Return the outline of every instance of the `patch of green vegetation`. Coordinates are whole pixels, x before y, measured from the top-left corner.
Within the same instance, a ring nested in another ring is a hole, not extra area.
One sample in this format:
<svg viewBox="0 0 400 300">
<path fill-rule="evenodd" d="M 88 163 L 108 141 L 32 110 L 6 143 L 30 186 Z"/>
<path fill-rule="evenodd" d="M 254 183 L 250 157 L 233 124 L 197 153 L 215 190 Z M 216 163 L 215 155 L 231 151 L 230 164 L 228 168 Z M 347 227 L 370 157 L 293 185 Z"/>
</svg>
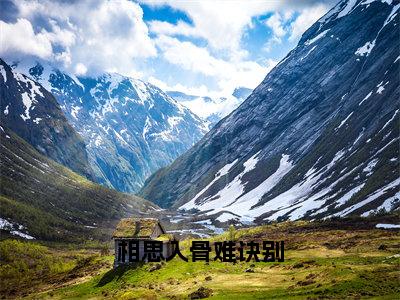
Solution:
<svg viewBox="0 0 400 300">
<path fill-rule="evenodd" d="M 29 234 L 38 237 L 44 237 L 50 240 L 54 240 L 59 239 L 65 242 L 76 240 L 76 236 L 80 235 L 82 241 L 90 236 L 90 231 L 82 226 L 80 226 L 75 223 L 66 221 L 43 210 L 32 206 L 28 204 L 22 203 L 0 195 L 0 206 L 2 211 L 1 213 L 2 217 L 12 220 L 18 220 L 18 224 L 24 224 L 25 227 L 29 228 Z M 71 237 L 71 233 L 73 233 Z"/>
<path fill-rule="evenodd" d="M 398 271 L 400 267 L 399 246 L 400 236 L 398 231 L 371 229 L 367 230 L 355 228 L 333 230 L 328 224 L 315 228 L 316 224 L 302 221 L 267 225 L 251 228 L 234 230 L 235 240 L 256 241 L 282 237 L 286 243 L 285 263 L 248 262 L 226 263 L 212 260 L 208 263 L 204 262 L 191 262 L 189 250 L 191 240 L 180 241 L 180 247 L 183 254 L 189 257 L 189 262 L 185 262 L 176 257 L 169 262 L 162 262 L 160 268 L 154 268 L 155 263 L 139 264 L 111 269 L 113 256 L 93 256 L 93 250 L 89 247 L 80 254 L 85 256 L 79 264 L 75 259 L 72 273 L 78 276 L 74 282 L 67 281 L 65 275 L 58 285 L 33 293 L 29 297 L 36 299 L 187 299 L 189 295 L 202 287 L 212 290 L 211 299 L 355 299 L 363 298 L 396 299 L 400 296 Z M 211 242 L 224 240 L 232 236 L 232 231 L 209 239 Z M 74 252 L 79 250 L 65 250 L 65 255 L 70 251 Z"/>
<path fill-rule="evenodd" d="M 157 238 L 156 239 L 156 240 L 161 241 L 170 241 L 174 240 L 174 238 L 173 234 L 162 234 Z"/>
<path fill-rule="evenodd" d="M 81 242 L 90 238 L 101 240 L 110 239 L 111 229 L 120 218 L 131 215 L 140 215 L 139 211 L 144 212 L 154 205 L 147 201 L 138 197 L 121 193 L 101 186 L 90 181 L 59 164 L 38 153 L 35 149 L 11 131 L 4 127 L 6 134 L 2 133 L 0 137 L 0 158 L 0 167 L 1 171 L 0 178 L 0 217 L 14 223 L 23 225 L 29 234 L 37 239 L 64 242 Z"/>
<path fill-rule="evenodd" d="M 374 260 L 368 260 L 351 257 L 341 261 L 333 257 L 306 262 L 293 261 L 281 264 L 256 263 L 253 273 L 246 273 L 245 270 L 250 267 L 251 263 L 242 263 L 234 264 L 216 262 L 204 263 L 185 263 L 178 260 L 167 263 L 161 269 L 154 272 L 149 272 L 151 265 L 139 265 L 135 267 L 115 269 L 99 276 L 88 282 L 78 285 L 61 289 L 56 293 L 57 297 L 68 299 L 73 298 L 101 298 L 107 296 L 112 298 L 129 297 L 133 299 L 144 297 L 154 297 L 154 293 L 158 296 L 154 299 L 167 299 L 175 297 L 179 299 L 186 299 L 189 294 L 204 285 L 214 291 L 212 299 L 285 299 L 304 299 L 308 297 L 345 298 L 363 296 L 398 295 L 399 291 L 395 272 L 397 267 L 394 263 L 390 266 L 380 266 L 382 259 Z M 209 282 L 204 278 L 211 276 Z"/>
<path fill-rule="evenodd" d="M 86 275 L 100 272 L 104 267 L 109 268 L 112 264 L 112 259 L 108 256 L 102 256 L 100 251 L 86 250 L 78 249 L 73 250 L 66 247 L 62 250 L 48 247 L 39 243 L 7 239 L 0 242 L 0 295 L 3 298 L 19 298 L 33 292 L 38 293 L 43 289 L 45 290 L 52 289 L 52 287 L 67 283 Z"/>
<path fill-rule="evenodd" d="M 154 218 L 123 218 L 118 224 L 113 234 L 113 238 L 121 238 L 125 237 L 135 238 L 150 237 L 158 223 L 158 220 Z"/>
</svg>

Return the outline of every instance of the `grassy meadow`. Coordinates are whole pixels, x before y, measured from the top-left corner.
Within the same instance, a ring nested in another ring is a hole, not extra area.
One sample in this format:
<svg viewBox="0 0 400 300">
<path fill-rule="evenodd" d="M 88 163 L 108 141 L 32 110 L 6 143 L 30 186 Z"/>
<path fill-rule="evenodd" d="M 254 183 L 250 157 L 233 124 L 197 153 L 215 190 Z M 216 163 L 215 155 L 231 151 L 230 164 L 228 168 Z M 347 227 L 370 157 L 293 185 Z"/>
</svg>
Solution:
<svg viewBox="0 0 400 300">
<path fill-rule="evenodd" d="M 67 245 L 20 241 L 7 239 L 0 242 L 1 268 L 0 283 L 0 294 L 3 299 L 21 298 L 34 299 L 195 299 L 206 296 L 213 299 L 400 299 L 400 235 L 398 230 L 368 229 L 368 223 L 361 220 L 355 221 L 330 221 L 319 223 L 300 221 L 279 223 L 238 230 L 209 238 L 210 242 L 228 240 L 233 237 L 237 241 L 285 240 L 285 261 L 280 263 L 251 262 L 224 263 L 219 261 L 201 262 L 184 262 L 177 256 L 171 262 L 140 264 L 112 269 L 113 255 L 110 244 L 92 243 L 81 245 Z M 189 256 L 190 239 L 179 242 L 184 255 Z M 211 257 L 216 253 L 212 250 Z"/>
</svg>

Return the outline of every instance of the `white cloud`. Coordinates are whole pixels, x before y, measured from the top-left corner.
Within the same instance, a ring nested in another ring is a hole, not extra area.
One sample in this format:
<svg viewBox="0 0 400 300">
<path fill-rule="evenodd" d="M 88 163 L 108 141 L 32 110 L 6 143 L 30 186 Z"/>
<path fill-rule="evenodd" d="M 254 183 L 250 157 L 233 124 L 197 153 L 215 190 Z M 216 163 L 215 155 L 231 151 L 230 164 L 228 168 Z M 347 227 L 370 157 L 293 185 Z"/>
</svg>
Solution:
<svg viewBox="0 0 400 300">
<path fill-rule="evenodd" d="M 282 14 L 276 13 L 266 20 L 266 25 L 270 27 L 272 29 L 273 33 L 276 37 L 281 37 L 285 35 L 286 33 L 286 32 L 283 27 L 283 19 L 281 15 Z"/>
<path fill-rule="evenodd" d="M 215 94 L 211 91 L 204 85 L 188 87 L 179 83 L 173 85 L 169 85 L 167 84 L 163 81 L 153 76 L 148 76 L 147 81 L 163 90 L 164 91 L 179 91 L 184 93 L 188 95 L 206 95 L 210 96 L 213 95 L 217 96 L 220 94 Z"/>
<path fill-rule="evenodd" d="M 282 39 L 288 34 L 289 34 L 291 30 L 290 23 L 291 18 L 292 18 L 295 11 L 289 10 L 284 12 L 276 12 L 272 15 L 265 21 L 265 25 L 272 30 L 272 34 L 263 46 L 263 50 L 267 52 L 271 50 L 274 45 L 282 43 Z"/>
<path fill-rule="evenodd" d="M 53 50 L 51 40 L 47 32 L 43 31 L 36 34 L 35 33 L 30 22 L 23 18 L 19 18 L 15 24 L 10 24 L 0 21 L 0 27 L 1 31 L 0 38 L 0 55 L 21 54 L 26 54 L 35 55 L 41 58 L 51 58 Z"/>
<path fill-rule="evenodd" d="M 50 41 L 54 44 L 59 45 L 66 47 L 68 47 L 74 45 L 76 41 L 76 34 L 72 31 L 67 29 L 63 29 L 58 25 L 56 21 L 51 19 L 49 22 L 52 28 L 51 32 L 45 32 L 48 36 Z M 69 25 L 73 28 L 71 24 Z"/>
<path fill-rule="evenodd" d="M 166 61 L 189 73 L 199 74 L 215 81 L 217 89 L 212 91 L 202 82 L 192 82 L 193 86 L 185 86 L 177 81 L 172 87 L 183 92 L 192 91 L 195 95 L 224 94 L 231 94 L 234 88 L 241 86 L 255 88 L 277 62 L 267 58 L 263 64 L 250 59 L 242 41 L 245 32 L 253 27 L 254 17 L 270 12 L 274 13 L 265 23 L 274 31 L 270 42 L 279 42 L 288 36 L 293 40 L 297 39 L 301 33 L 327 10 L 326 4 L 314 4 L 320 0 L 297 1 L 227 1 L 223 0 L 209 1 L 176 1 L 172 0 L 145 2 L 155 6 L 168 5 L 175 9 L 185 12 L 192 21 L 191 25 L 181 20 L 175 24 L 156 20 L 148 22 L 150 31 L 156 34 L 156 39 L 150 39 L 148 26 L 143 20 L 143 9 L 135 2 L 126 0 L 53 1 L 49 0 L 35 1 L 15 0 L 18 11 L 18 21 L 8 24 L 1 21 L 0 52 L 1 56 L 28 54 L 51 60 L 79 75 L 96 73 L 108 71 L 149 80 L 164 89 L 170 88 L 157 78 L 166 79 L 158 64 L 162 65 Z M 187 39 L 181 40 L 181 36 L 201 39 L 206 42 L 201 48 Z M 290 27 L 287 22 L 294 12 L 300 12 L 299 16 Z M 148 58 L 156 58 L 149 62 Z"/>
<path fill-rule="evenodd" d="M 149 37 L 147 25 L 143 22 L 143 12 L 139 4 L 126 0 L 104 1 L 80 1 L 72 3 L 45 0 L 41 1 L 15 1 L 18 7 L 20 20 L 14 24 L 1 23 L 3 45 L 0 49 L 0 55 L 10 55 L 20 53 L 29 54 L 59 62 L 72 71 L 83 72 L 82 63 L 83 61 L 88 72 L 116 71 L 125 74 L 137 74 L 137 66 L 136 61 L 150 57 L 155 56 L 157 52 L 154 43 Z M 45 21 L 38 22 L 38 18 Z"/>
<path fill-rule="evenodd" d="M 229 63 L 211 56 L 206 47 L 199 47 L 188 41 L 181 41 L 178 39 L 162 35 L 156 39 L 157 46 L 162 50 L 162 54 L 166 60 L 173 64 L 178 65 L 185 69 L 201 73 L 210 76 L 215 76 L 223 74 L 227 68 L 230 69 Z"/>
<path fill-rule="evenodd" d="M 287 35 L 289 35 L 289 41 L 296 42 L 307 29 L 320 18 L 329 10 L 329 6 L 319 3 L 320 4 L 315 4 L 305 8 L 299 8 L 297 11 L 298 16 L 293 20 L 292 18 L 295 12 L 290 9 L 283 12 L 276 12 L 264 22 L 271 29 L 273 34 L 265 44 L 263 49 L 268 52 L 270 51 L 273 45 L 282 43 L 282 38 Z"/>
<path fill-rule="evenodd" d="M 95 70 L 100 66 L 100 71 L 117 71 L 124 74 L 130 73 L 130 69 L 135 69 L 134 58 L 147 58 L 156 55 L 156 49 L 153 42 L 148 35 L 148 30 L 146 25 L 143 21 L 143 12 L 139 5 L 126 1 L 103 2 L 96 10 L 91 11 L 83 18 L 89 21 L 81 20 L 78 21 L 86 23 L 82 29 L 80 45 L 73 50 L 73 55 L 75 55 L 77 60 L 85 62 L 89 69 Z"/>
<path fill-rule="evenodd" d="M 314 23 L 320 18 L 328 11 L 329 7 L 323 4 L 320 4 L 301 10 L 300 14 L 294 22 L 292 23 L 291 30 L 290 40 L 294 41 L 300 38 L 303 33 Z"/>
<path fill-rule="evenodd" d="M 79 76 L 85 75 L 87 72 L 87 67 L 82 63 L 77 63 L 75 67 L 75 74 Z"/>
<path fill-rule="evenodd" d="M 153 22 L 150 24 L 152 31 L 162 34 L 181 34 L 204 38 L 210 46 L 216 49 L 223 49 L 231 50 L 230 55 L 243 55 L 242 49 L 240 49 L 240 42 L 245 29 L 252 26 L 252 17 L 259 15 L 274 9 L 279 5 L 274 1 L 211 1 L 177 1 L 169 0 L 167 1 L 142 1 L 148 4 L 159 6 L 167 4 L 173 8 L 184 11 L 193 21 L 193 26 L 183 23 L 178 23 L 177 25 Z"/>
<path fill-rule="evenodd" d="M 180 20 L 178 21 L 176 25 L 165 21 L 161 21 L 155 20 L 149 22 L 150 31 L 161 35 L 170 35 L 172 36 L 177 35 L 181 35 L 197 37 L 199 36 L 198 33 L 194 27 Z"/>
<path fill-rule="evenodd" d="M 277 62 L 269 59 L 264 66 L 247 58 L 248 53 L 240 44 L 245 31 L 253 27 L 253 18 L 268 12 L 273 12 L 272 16 L 265 21 L 266 25 L 272 29 L 273 34 L 264 46 L 264 50 L 268 50 L 272 45 L 281 43 L 283 37 L 290 36 L 292 40 L 296 38 L 327 10 L 327 6 L 323 4 L 315 4 L 315 1 L 301 1 L 293 3 L 292 1 L 177 1 L 170 0 L 159 1 L 142 1 L 146 4 L 156 6 L 166 5 L 184 12 L 191 18 L 192 24 L 180 20 L 175 24 L 163 21 L 154 20 L 149 22 L 150 31 L 157 34 L 156 43 L 165 60 L 186 70 L 203 74 L 214 78 L 221 92 L 231 92 L 234 87 L 243 86 L 254 88 Z M 181 41 L 180 36 L 204 39 L 208 44 L 204 47 L 199 47 L 188 41 Z M 295 12 L 300 12 L 299 16 L 290 27 Z"/>
<path fill-rule="evenodd" d="M 209 51 L 206 47 L 199 47 L 188 41 L 180 41 L 179 39 L 161 35 L 156 40 L 156 44 L 160 49 L 164 59 L 173 64 L 177 65 L 186 70 L 199 73 L 213 77 L 217 83 L 222 94 L 231 94 L 235 87 L 242 86 L 254 88 L 258 85 L 270 70 L 275 66 L 277 62 L 272 60 L 267 60 L 265 66 L 253 61 L 241 60 L 225 60 L 217 58 L 211 55 Z"/>
<path fill-rule="evenodd" d="M 183 11 L 190 17 L 193 22 L 193 26 L 183 22 L 181 22 L 176 25 L 165 22 L 154 21 L 150 23 L 151 30 L 156 33 L 171 35 L 181 34 L 191 36 L 204 38 L 210 46 L 216 49 L 227 49 L 231 51 L 230 55 L 241 55 L 240 43 L 245 29 L 253 27 L 252 18 L 270 12 L 275 12 L 268 26 L 272 27 L 277 37 L 284 36 L 284 30 L 280 21 L 289 19 L 294 11 L 301 11 L 301 17 L 293 27 L 294 33 L 294 37 L 299 35 L 309 26 L 327 11 L 328 7 L 338 0 L 320 1 L 315 0 L 301 1 L 290 1 L 286 0 L 278 1 L 229 1 L 225 0 L 203 1 L 186 1 L 166 0 L 162 1 L 146 0 L 140 0 L 148 5 L 159 6 L 168 5 L 173 8 Z"/>
<path fill-rule="evenodd" d="M 195 99 L 190 101 L 182 102 L 182 104 L 189 108 L 193 112 L 197 115 L 205 119 L 211 115 L 216 115 L 220 118 L 224 117 L 230 113 L 236 108 L 240 105 L 241 101 L 230 95 L 226 95 L 228 96 L 222 98 L 216 97 L 215 98 L 211 97 L 212 101 L 203 97 L 199 97 Z"/>
</svg>

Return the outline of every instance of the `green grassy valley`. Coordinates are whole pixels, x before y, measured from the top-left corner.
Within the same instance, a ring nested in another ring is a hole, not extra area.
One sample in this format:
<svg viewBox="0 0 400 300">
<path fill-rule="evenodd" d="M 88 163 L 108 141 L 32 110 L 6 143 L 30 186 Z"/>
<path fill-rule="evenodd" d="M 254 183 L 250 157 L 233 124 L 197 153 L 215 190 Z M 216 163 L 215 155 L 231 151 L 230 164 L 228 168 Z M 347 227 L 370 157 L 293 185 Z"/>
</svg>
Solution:
<svg viewBox="0 0 400 300">
<path fill-rule="evenodd" d="M 377 222 L 391 222 L 400 216 L 396 214 L 389 216 L 377 216 L 367 219 L 358 218 L 326 221 L 317 223 L 301 221 L 278 223 L 228 232 L 209 238 L 211 242 L 228 240 L 231 236 L 237 241 L 285 240 L 285 262 L 279 263 L 251 262 L 224 263 L 218 261 L 200 262 L 184 262 L 177 257 L 155 268 L 156 263 L 140 264 L 112 269 L 113 257 L 109 243 L 93 243 L 79 246 L 5 240 L 0 242 L 1 268 L 1 295 L 5 298 L 51 299 L 196 299 L 203 297 L 214 299 L 388 299 L 398 299 L 400 294 L 399 281 L 400 255 L 400 236 L 398 230 L 373 229 Z M 184 255 L 189 256 L 190 238 L 179 242 Z"/>
<path fill-rule="evenodd" d="M 400 0 L 312 0 L 294 1 L 272 0 L 165 1 L 105 0 L 0 0 L 0 300 L 190 300 L 195 299 L 258 300 L 400 300 L 400 29 Z"/>
</svg>

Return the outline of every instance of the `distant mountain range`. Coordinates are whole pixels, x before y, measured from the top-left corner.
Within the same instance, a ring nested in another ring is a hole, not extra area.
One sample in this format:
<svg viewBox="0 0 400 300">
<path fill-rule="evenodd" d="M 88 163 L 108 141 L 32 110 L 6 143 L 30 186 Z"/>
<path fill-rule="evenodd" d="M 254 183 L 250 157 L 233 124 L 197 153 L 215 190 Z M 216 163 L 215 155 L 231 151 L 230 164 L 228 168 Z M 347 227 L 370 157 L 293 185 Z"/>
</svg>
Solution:
<svg viewBox="0 0 400 300">
<path fill-rule="evenodd" d="M 158 210 L 157 206 L 136 196 L 124 194 L 99 186 L 65 167 L 66 166 L 90 179 L 94 178 L 88 159 L 84 141 L 69 123 L 53 95 L 33 79 L 10 68 L 4 61 L 0 60 L 0 134 L 0 231 L 2 236 L 17 236 L 28 239 L 40 239 L 58 241 L 84 241 L 88 239 L 104 239 L 105 234 L 122 217 L 132 215 L 138 216 L 152 214 Z"/>
<path fill-rule="evenodd" d="M 208 123 L 208 127 L 211 128 L 219 121 L 230 113 L 235 109 L 251 94 L 252 90 L 248 88 L 243 87 L 239 87 L 234 90 L 233 94 L 226 97 L 215 97 L 203 96 L 189 95 L 182 92 L 176 91 L 167 91 L 166 93 L 173 98 L 178 101 L 185 106 L 189 108 L 192 112 L 206 120 Z"/>
<path fill-rule="evenodd" d="M 97 78 L 79 78 L 62 72 L 42 62 L 23 61 L 10 65 L 0 59 L 0 207 L 0 231 L 2 235 L 26 238 L 59 241 L 84 241 L 88 239 L 105 239 L 119 219 L 128 216 L 157 216 L 160 210 L 156 205 L 139 197 L 125 194 L 100 186 L 92 181 L 127 192 L 134 192 L 152 171 L 167 164 L 201 138 L 206 131 L 206 123 L 154 86 L 141 81 L 114 74 L 105 74 Z"/>
<path fill-rule="evenodd" d="M 399 15 L 400 4 L 396 1 L 349 1 L 340 2 L 305 32 L 296 47 L 267 75 L 263 81 L 236 110 L 217 124 L 203 139 L 171 165 L 158 171 L 147 180 L 140 195 L 162 206 L 185 210 L 197 211 L 211 218 L 227 221 L 256 222 L 304 218 L 315 219 L 337 216 L 359 215 L 366 216 L 377 211 L 398 209 L 400 196 L 399 151 L 399 101 L 400 97 L 399 66 L 400 62 Z"/>
<path fill-rule="evenodd" d="M 23 60 L 13 64 L 14 74 L 29 81 L 39 83 L 47 89 L 46 95 L 53 98 L 53 102 L 59 104 L 68 121 L 81 137 L 80 156 L 75 156 L 73 162 L 69 162 L 67 157 L 61 154 L 55 160 L 102 184 L 124 192 L 136 192 L 147 177 L 158 169 L 167 165 L 193 145 L 207 132 L 206 123 L 190 111 L 156 87 L 148 83 L 116 74 L 104 74 L 98 77 L 76 77 L 61 71 L 44 62 Z M 53 131 L 55 127 L 48 124 L 53 117 L 44 118 L 35 114 L 40 110 L 33 103 L 26 106 L 24 101 L 11 101 L 6 97 L 2 104 L 2 113 L 7 119 L 7 124 L 13 128 L 22 126 L 36 128 L 33 122 L 37 121 L 42 130 Z M 90 165 L 88 172 L 81 171 L 72 165 L 83 163 Z M 21 91 L 15 89 L 10 92 L 21 98 Z M 51 135 L 48 140 L 50 144 L 58 144 Z M 63 134 L 70 139 L 74 138 L 72 134 Z M 26 117 L 21 113 L 22 108 L 26 110 Z M 38 150 L 42 145 L 36 145 L 34 140 L 33 144 Z M 0 84 L 5 84 L 5 76 Z M 33 119 L 26 121 L 31 114 Z M 8 115 L 4 113 L 6 106 Z M 10 72 L 10 67 L 4 66 Z M 41 88 L 35 96 L 41 93 Z M 25 117 L 20 119 L 19 114 Z M 30 93 L 35 93 L 35 88 Z M 13 76 L 7 76 L 13 80 Z"/>
</svg>

